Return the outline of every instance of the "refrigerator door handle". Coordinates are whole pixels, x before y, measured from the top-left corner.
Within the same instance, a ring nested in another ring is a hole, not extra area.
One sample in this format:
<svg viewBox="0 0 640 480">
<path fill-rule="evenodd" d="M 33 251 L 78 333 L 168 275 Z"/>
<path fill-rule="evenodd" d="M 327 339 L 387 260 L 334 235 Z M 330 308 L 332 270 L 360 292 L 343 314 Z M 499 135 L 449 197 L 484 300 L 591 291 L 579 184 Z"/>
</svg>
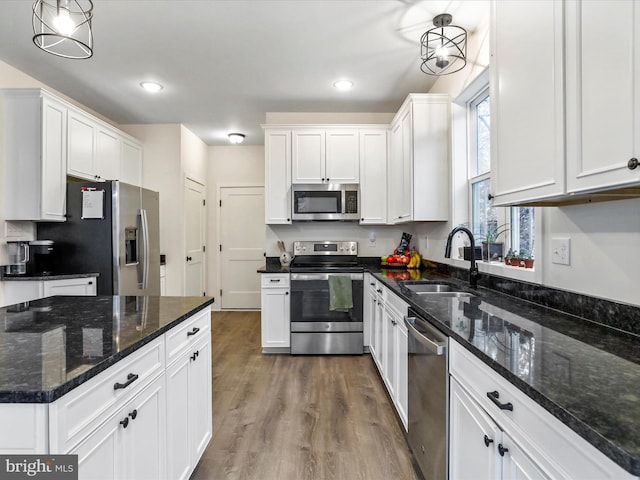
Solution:
<svg viewBox="0 0 640 480">
<path fill-rule="evenodd" d="M 147 213 L 146 209 L 140 209 L 139 213 L 141 222 L 142 232 L 142 240 L 141 244 L 142 250 L 142 264 L 140 269 L 139 267 L 139 274 L 140 288 L 145 290 L 148 286 L 149 266 L 149 231 Z"/>
</svg>

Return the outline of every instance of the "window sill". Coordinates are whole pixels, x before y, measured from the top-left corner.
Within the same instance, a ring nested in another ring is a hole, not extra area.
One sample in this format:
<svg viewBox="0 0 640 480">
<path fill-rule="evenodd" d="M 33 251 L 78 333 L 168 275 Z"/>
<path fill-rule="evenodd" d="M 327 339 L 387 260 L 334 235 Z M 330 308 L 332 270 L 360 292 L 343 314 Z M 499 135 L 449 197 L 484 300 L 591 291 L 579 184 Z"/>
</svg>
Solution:
<svg viewBox="0 0 640 480">
<path fill-rule="evenodd" d="M 511 278 L 517 280 L 538 283 L 535 266 L 532 268 L 526 268 L 506 265 L 504 262 L 487 262 L 480 260 L 477 264 L 479 272 L 494 275 Z M 461 268 L 469 268 L 470 262 L 460 259 L 451 259 L 451 265 Z"/>
</svg>

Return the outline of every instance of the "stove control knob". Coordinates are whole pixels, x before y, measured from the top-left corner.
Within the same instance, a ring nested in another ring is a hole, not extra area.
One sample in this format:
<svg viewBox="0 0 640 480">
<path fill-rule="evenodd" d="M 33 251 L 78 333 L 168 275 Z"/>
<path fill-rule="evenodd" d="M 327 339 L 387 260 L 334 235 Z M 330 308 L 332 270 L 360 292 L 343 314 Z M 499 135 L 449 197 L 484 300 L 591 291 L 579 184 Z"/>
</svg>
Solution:
<svg viewBox="0 0 640 480">
<path fill-rule="evenodd" d="M 351 247 L 351 251 L 355 251 L 355 245 L 352 245 Z"/>
<path fill-rule="evenodd" d="M 302 249 L 306 251 L 307 247 L 305 246 L 303 246 Z"/>
</svg>

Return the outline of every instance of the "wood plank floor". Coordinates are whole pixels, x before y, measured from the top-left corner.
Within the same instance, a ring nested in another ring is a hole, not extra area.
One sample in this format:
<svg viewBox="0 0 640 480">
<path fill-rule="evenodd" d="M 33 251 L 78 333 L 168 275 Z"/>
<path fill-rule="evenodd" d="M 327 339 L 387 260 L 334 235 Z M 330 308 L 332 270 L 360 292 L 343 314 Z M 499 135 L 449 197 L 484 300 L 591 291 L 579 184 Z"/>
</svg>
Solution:
<svg viewBox="0 0 640 480">
<path fill-rule="evenodd" d="M 407 445 L 370 356 L 312 356 L 262 355 L 260 347 L 260 312 L 214 312 L 212 316 L 213 364 L 213 437 L 191 479 L 198 480 L 234 479 L 287 480 L 353 480 L 415 480 Z"/>
</svg>

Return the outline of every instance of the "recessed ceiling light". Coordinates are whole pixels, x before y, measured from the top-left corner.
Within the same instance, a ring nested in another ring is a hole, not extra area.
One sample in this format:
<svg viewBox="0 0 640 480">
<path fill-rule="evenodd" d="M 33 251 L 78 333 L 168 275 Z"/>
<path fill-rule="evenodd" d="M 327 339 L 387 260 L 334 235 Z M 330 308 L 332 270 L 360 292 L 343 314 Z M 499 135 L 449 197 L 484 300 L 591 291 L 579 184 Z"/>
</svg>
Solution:
<svg viewBox="0 0 640 480">
<path fill-rule="evenodd" d="M 353 82 L 349 80 L 344 79 L 342 80 L 338 80 L 333 83 L 333 86 L 337 89 L 341 91 L 346 91 L 350 90 L 353 86 Z"/>
<path fill-rule="evenodd" d="M 158 92 L 163 89 L 163 86 L 156 82 L 146 81 L 140 83 L 140 86 L 149 92 L 154 93 Z"/>
<path fill-rule="evenodd" d="M 229 133 L 228 135 L 229 141 L 233 144 L 239 144 L 243 142 L 245 137 L 245 135 L 241 133 Z"/>
</svg>

